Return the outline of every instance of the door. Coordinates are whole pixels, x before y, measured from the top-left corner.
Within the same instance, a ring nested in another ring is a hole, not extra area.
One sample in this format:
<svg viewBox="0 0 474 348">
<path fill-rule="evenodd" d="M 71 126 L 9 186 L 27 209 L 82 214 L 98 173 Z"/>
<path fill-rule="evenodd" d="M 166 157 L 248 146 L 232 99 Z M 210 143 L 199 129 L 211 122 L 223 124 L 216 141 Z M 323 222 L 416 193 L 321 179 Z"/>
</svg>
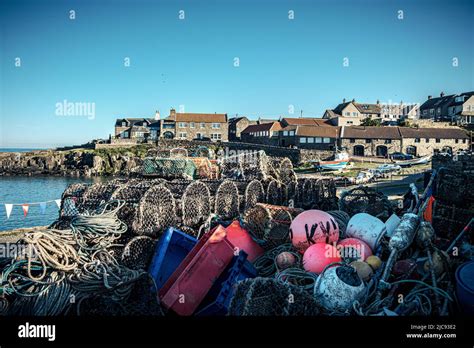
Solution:
<svg viewBox="0 0 474 348">
<path fill-rule="evenodd" d="M 353 148 L 353 152 L 354 156 L 362 156 L 366 155 L 364 153 L 364 146 L 362 145 L 355 145 Z"/>
<path fill-rule="evenodd" d="M 379 157 L 387 157 L 388 150 L 386 145 L 380 145 L 376 147 L 376 156 Z"/>
</svg>

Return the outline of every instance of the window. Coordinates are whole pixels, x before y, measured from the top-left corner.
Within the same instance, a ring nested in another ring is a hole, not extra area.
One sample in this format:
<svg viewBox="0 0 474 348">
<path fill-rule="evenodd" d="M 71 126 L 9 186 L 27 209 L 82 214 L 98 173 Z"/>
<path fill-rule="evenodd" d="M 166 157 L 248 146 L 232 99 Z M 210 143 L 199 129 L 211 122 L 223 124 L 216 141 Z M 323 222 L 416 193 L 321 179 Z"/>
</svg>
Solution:
<svg viewBox="0 0 474 348">
<path fill-rule="evenodd" d="M 420 143 L 420 138 L 415 138 L 414 142 L 416 143 Z"/>
<path fill-rule="evenodd" d="M 430 115 L 434 115 L 434 109 L 430 109 Z"/>
<path fill-rule="evenodd" d="M 205 128 L 206 126 L 206 124 L 202 122 L 201 124 L 200 122 L 200 128 Z"/>
<path fill-rule="evenodd" d="M 127 125 L 127 124 L 124 120 L 122 123 L 122 127 L 126 127 Z"/>
<path fill-rule="evenodd" d="M 123 138 L 128 138 L 129 136 L 129 135 L 128 131 L 126 131 L 121 134 L 123 134 Z"/>
<path fill-rule="evenodd" d="M 179 122 L 178 125 L 179 128 L 186 128 L 187 126 L 188 125 L 184 122 Z"/>
<path fill-rule="evenodd" d="M 355 117 L 357 117 L 358 113 L 357 115 L 357 112 L 354 112 L 351 114 Z"/>
<path fill-rule="evenodd" d="M 423 111 L 423 115 L 427 115 L 428 111 L 426 109 L 424 110 Z"/>
<path fill-rule="evenodd" d="M 456 144 L 459 143 L 459 139 L 455 139 L 455 142 Z"/>
<path fill-rule="evenodd" d="M 322 138 L 320 137 L 316 137 L 315 140 L 316 143 L 321 143 L 322 142 Z"/>
<path fill-rule="evenodd" d="M 202 133 L 196 133 L 196 138 L 198 139 L 202 139 Z"/>
<path fill-rule="evenodd" d="M 193 122 L 190 123 L 190 128 L 195 128 L 195 123 Z"/>
<path fill-rule="evenodd" d="M 221 140 L 221 134 L 219 133 L 212 133 L 211 135 L 211 139 L 214 140 Z"/>
<path fill-rule="evenodd" d="M 273 131 L 272 134 L 272 136 L 278 136 L 278 131 Z"/>
<path fill-rule="evenodd" d="M 437 112 L 438 116 L 441 112 L 441 108 L 439 107 L 438 107 Z"/>
<path fill-rule="evenodd" d="M 466 143 L 466 139 L 463 139 L 463 143 Z"/>
<path fill-rule="evenodd" d="M 349 139 L 350 143 L 355 143 L 355 139 L 353 138 L 351 138 Z"/>
<path fill-rule="evenodd" d="M 346 116 L 350 116 L 350 112 L 345 112 L 344 115 Z"/>
<path fill-rule="evenodd" d="M 299 142 L 302 143 L 306 143 L 307 142 L 307 138 L 303 137 L 299 139 Z"/>
<path fill-rule="evenodd" d="M 221 125 L 220 123 L 212 123 L 212 128 L 215 129 L 220 129 Z"/>
<path fill-rule="evenodd" d="M 295 134 L 295 131 L 289 131 L 289 135 L 292 136 L 296 135 Z"/>
<path fill-rule="evenodd" d="M 392 140 L 391 142 L 391 139 L 385 139 L 384 143 L 387 144 L 391 144 Z"/>
<path fill-rule="evenodd" d="M 440 139 L 438 138 L 436 138 L 436 143 L 440 143 Z"/>
<path fill-rule="evenodd" d="M 187 133 L 183 132 L 180 132 L 179 134 L 179 138 L 184 139 L 188 138 L 187 137 Z"/>
<path fill-rule="evenodd" d="M 372 139 L 366 139 L 366 143 L 371 143 L 372 141 Z"/>
<path fill-rule="evenodd" d="M 288 131 L 284 131 L 283 134 L 283 136 L 288 136 Z"/>
<path fill-rule="evenodd" d="M 314 143 L 314 138 L 313 137 L 309 137 L 308 139 L 308 143 Z"/>
<path fill-rule="evenodd" d="M 427 143 L 429 143 L 430 139 L 428 138 L 426 138 L 425 141 Z"/>
<path fill-rule="evenodd" d="M 330 143 L 330 138 L 325 138 L 327 137 L 323 138 L 323 143 Z"/>
<path fill-rule="evenodd" d="M 353 124 L 353 121 L 347 121 L 347 124 Z"/>
</svg>

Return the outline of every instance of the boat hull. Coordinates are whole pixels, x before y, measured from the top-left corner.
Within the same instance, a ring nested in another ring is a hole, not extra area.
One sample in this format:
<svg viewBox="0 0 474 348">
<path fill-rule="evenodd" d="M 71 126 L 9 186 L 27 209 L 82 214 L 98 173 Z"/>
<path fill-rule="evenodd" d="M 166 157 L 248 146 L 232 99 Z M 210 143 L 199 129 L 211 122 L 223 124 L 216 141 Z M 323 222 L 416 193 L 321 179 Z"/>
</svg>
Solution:
<svg viewBox="0 0 474 348">
<path fill-rule="evenodd" d="M 345 160 L 341 161 L 323 161 L 319 162 L 316 166 L 317 169 L 322 170 L 340 170 L 345 168 L 349 162 L 348 160 Z"/>
</svg>

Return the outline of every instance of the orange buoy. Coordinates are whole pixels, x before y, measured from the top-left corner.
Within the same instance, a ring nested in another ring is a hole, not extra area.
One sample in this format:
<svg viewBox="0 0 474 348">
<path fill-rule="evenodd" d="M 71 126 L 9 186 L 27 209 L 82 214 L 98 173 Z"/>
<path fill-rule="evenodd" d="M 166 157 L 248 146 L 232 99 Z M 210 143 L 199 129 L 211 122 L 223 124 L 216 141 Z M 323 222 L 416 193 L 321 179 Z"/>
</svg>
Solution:
<svg viewBox="0 0 474 348">
<path fill-rule="evenodd" d="M 303 266 L 306 271 L 315 273 L 319 274 L 323 271 L 325 267 L 332 263 L 337 262 L 341 262 L 341 258 L 338 249 L 332 245 L 324 243 L 317 243 L 307 248 L 303 256 Z"/>
<path fill-rule="evenodd" d="M 340 252 L 342 259 L 348 259 L 356 261 L 357 260 L 365 261 L 368 257 L 372 255 L 372 251 L 367 243 L 359 239 L 355 238 L 346 238 L 338 243 L 337 247 Z"/>
</svg>

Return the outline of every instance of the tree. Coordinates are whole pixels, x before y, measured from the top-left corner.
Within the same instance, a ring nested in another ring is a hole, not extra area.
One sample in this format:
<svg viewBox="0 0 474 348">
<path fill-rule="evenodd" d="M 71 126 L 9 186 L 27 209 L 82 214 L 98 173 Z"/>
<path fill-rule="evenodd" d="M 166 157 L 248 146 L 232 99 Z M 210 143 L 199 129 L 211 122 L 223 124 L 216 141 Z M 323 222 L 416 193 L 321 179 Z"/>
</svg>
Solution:
<svg viewBox="0 0 474 348">
<path fill-rule="evenodd" d="M 381 126 L 381 120 L 379 119 L 366 118 L 362 120 L 361 121 L 361 125 L 364 126 Z"/>
</svg>

